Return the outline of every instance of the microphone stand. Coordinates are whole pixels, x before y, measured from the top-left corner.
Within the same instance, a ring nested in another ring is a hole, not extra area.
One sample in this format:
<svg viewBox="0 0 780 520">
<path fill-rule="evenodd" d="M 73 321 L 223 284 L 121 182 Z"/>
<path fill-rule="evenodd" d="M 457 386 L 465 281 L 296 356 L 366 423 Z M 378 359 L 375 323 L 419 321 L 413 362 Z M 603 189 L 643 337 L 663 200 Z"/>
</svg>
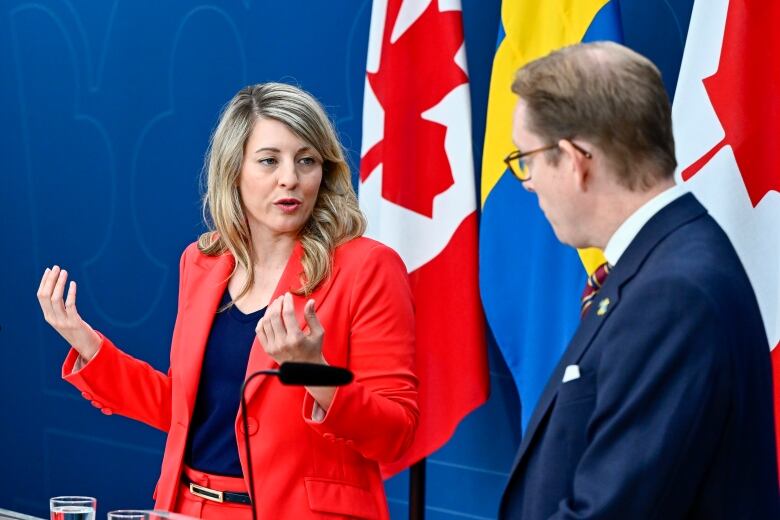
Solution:
<svg viewBox="0 0 780 520">
<path fill-rule="evenodd" d="M 249 382 L 259 375 L 279 375 L 279 370 L 269 369 L 253 372 L 242 384 L 241 389 L 241 410 L 243 429 L 244 442 L 247 460 L 247 466 L 249 482 L 248 492 L 251 502 L 252 519 L 257 520 L 256 501 L 254 494 L 254 482 L 249 437 L 249 432 L 247 410 L 247 405 L 245 395 L 245 390 Z"/>
<path fill-rule="evenodd" d="M 350 383 L 353 379 L 353 374 L 347 369 L 333 366 L 294 362 L 284 362 L 276 369 L 265 369 L 251 373 L 244 381 L 241 386 L 241 403 L 240 408 L 243 427 L 243 436 L 247 461 L 249 485 L 248 493 L 251 501 L 252 519 L 257 520 L 257 502 L 254 495 L 254 482 L 249 435 L 249 431 L 245 390 L 251 380 L 260 375 L 270 375 L 278 377 L 282 385 L 301 386 L 340 386 Z"/>
</svg>

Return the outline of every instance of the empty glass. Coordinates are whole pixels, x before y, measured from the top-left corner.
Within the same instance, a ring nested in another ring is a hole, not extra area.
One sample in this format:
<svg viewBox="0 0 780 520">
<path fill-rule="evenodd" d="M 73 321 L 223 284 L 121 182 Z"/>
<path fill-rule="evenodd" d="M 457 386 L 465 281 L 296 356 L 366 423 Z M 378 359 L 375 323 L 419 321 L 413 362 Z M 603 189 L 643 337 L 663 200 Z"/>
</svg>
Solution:
<svg viewBox="0 0 780 520">
<path fill-rule="evenodd" d="M 50 499 L 50 520 L 95 520 L 96 504 L 96 499 L 92 497 L 76 496 L 59 496 Z"/>
</svg>

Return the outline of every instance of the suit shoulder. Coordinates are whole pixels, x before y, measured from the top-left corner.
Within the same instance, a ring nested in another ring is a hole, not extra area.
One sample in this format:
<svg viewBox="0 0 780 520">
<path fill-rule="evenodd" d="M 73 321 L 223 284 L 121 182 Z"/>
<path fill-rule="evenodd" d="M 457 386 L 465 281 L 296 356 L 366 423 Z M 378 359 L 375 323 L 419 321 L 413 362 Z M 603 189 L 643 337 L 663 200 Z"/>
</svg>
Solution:
<svg viewBox="0 0 780 520">
<path fill-rule="evenodd" d="M 192 255 L 194 255 L 201 254 L 198 245 L 197 241 L 194 241 L 187 246 L 186 246 L 182 254 L 182 257 L 192 257 Z"/>
<path fill-rule="evenodd" d="M 672 234 L 659 245 L 657 253 L 653 255 L 647 260 L 654 266 L 651 270 L 656 276 L 674 278 L 680 283 L 688 282 L 714 298 L 722 298 L 737 297 L 746 292 L 752 292 L 752 288 L 739 256 L 722 228 L 708 214 L 705 217 L 692 222 L 681 228 L 681 232 Z"/>
<path fill-rule="evenodd" d="M 390 266 L 399 267 L 406 271 L 403 261 L 396 251 L 381 242 L 365 237 L 358 237 L 338 246 L 334 253 L 334 262 L 338 264 L 342 269 L 348 269 L 353 268 L 357 270 L 372 266 Z"/>
<path fill-rule="evenodd" d="M 204 256 L 199 250 L 197 241 L 195 241 L 186 246 L 181 255 L 181 265 L 183 266 L 194 261 L 197 257 Z"/>
<path fill-rule="evenodd" d="M 181 268 L 194 263 L 206 267 L 215 262 L 223 255 L 228 253 L 224 253 L 214 256 L 205 254 L 200 249 L 197 241 L 196 241 L 189 244 L 182 253 L 180 262 Z"/>
</svg>

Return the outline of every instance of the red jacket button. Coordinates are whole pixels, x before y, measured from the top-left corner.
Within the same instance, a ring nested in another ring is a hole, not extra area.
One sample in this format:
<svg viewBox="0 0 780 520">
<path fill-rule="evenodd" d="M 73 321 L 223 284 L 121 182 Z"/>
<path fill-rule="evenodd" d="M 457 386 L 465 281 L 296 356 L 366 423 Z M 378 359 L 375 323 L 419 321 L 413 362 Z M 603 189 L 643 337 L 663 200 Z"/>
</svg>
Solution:
<svg viewBox="0 0 780 520">
<path fill-rule="evenodd" d="M 86 399 L 91 401 L 92 400 L 92 396 L 90 393 L 86 392 L 81 392 L 82 397 Z"/>
<path fill-rule="evenodd" d="M 103 404 L 95 400 L 91 401 L 91 403 L 94 407 L 99 408 L 103 408 Z"/>
<path fill-rule="evenodd" d="M 104 407 L 105 408 L 101 408 L 101 412 L 106 415 L 112 415 L 113 413 L 113 412 L 110 408 Z"/>
<path fill-rule="evenodd" d="M 258 430 L 258 423 L 256 419 L 252 417 L 247 417 L 248 432 L 250 436 L 256 434 Z M 243 419 L 239 423 L 240 432 L 245 433 Z"/>
</svg>

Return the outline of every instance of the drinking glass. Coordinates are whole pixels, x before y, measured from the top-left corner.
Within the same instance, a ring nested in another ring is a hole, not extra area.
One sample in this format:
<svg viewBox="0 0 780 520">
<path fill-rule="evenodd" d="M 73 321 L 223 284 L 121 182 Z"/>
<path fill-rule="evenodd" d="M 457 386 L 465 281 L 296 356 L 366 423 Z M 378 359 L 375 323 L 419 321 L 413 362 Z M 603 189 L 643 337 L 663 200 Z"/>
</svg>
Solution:
<svg viewBox="0 0 780 520">
<path fill-rule="evenodd" d="M 95 520 L 96 504 L 96 499 L 92 497 L 76 496 L 59 496 L 50 499 L 50 520 Z"/>
<path fill-rule="evenodd" d="M 147 510 L 116 510 L 108 513 L 107 518 L 110 520 L 150 520 L 153 518 L 157 518 L 155 514 Z"/>
</svg>

